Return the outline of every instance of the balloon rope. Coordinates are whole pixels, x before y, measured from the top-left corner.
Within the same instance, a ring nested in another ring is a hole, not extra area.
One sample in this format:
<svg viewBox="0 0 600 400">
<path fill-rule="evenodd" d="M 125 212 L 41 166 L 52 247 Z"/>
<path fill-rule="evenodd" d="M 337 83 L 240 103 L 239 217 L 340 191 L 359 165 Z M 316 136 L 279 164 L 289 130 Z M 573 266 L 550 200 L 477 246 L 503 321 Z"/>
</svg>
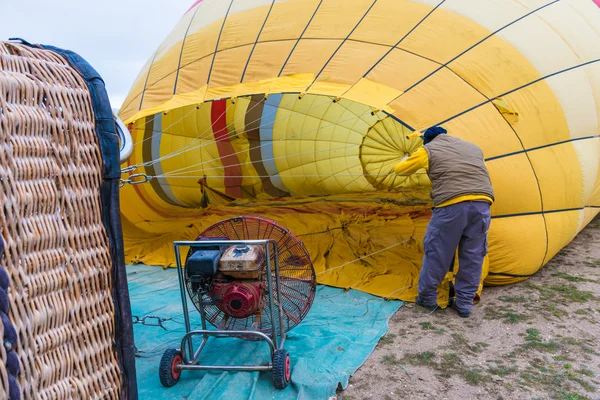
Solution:
<svg viewBox="0 0 600 400">
<path fill-rule="evenodd" d="M 238 151 L 239 152 L 232 153 L 222 157 L 217 157 L 212 159 L 171 171 L 168 173 L 173 173 L 183 171 L 193 167 L 197 167 L 228 157 L 248 152 L 248 151 L 261 148 L 270 143 L 279 142 L 287 140 L 295 139 L 306 134 L 320 130 L 340 123 L 347 122 L 360 118 L 368 113 L 372 112 L 367 110 L 364 114 L 352 117 L 345 120 L 339 121 L 329 124 L 317 127 L 317 128 L 302 132 L 301 133 L 290 138 L 283 138 L 275 140 L 270 141 L 251 148 Z M 203 144 L 205 146 L 212 143 L 211 142 Z"/>
<path fill-rule="evenodd" d="M 263 158 L 262 161 L 272 161 L 294 157 L 299 157 L 303 156 L 346 149 L 373 143 L 389 143 L 385 140 L 378 141 L 372 140 L 374 141 L 366 141 L 362 143 L 354 143 L 344 146 L 309 152 L 299 153 L 270 158 Z M 215 170 L 223 170 L 225 167 L 221 165 L 216 167 L 206 168 L 194 170 L 182 171 L 199 165 L 197 163 L 180 169 L 167 172 L 161 175 L 153 176 L 156 178 L 163 178 L 167 177 L 171 178 L 176 177 L 185 177 L 188 173 L 212 171 Z M 251 165 L 255 163 L 253 160 L 235 164 L 229 164 L 228 167 Z M 389 157 L 387 161 L 400 159 L 398 155 L 394 155 Z M 330 157 L 328 160 L 342 157 L 346 157 L 346 155 L 342 156 Z M 376 176 L 380 176 L 384 174 L 379 174 Z M 247 175 L 251 177 L 256 175 Z M 217 158 L 212 160 L 219 160 Z"/>
<path fill-rule="evenodd" d="M 220 139 L 211 139 L 213 132 L 213 125 L 211 122 L 211 126 L 204 131 L 200 133 L 189 143 L 178 149 L 166 154 L 158 159 L 150 160 L 138 165 L 141 166 L 149 166 L 166 159 L 171 158 L 189 151 L 199 149 L 210 144 L 228 140 L 228 137 Z M 247 113 L 259 106 L 260 102 L 256 102 L 246 113 L 240 116 L 233 121 L 226 125 L 225 129 L 227 129 L 234 125 L 235 123 L 244 118 Z M 186 115 L 170 125 L 165 129 L 168 129 L 181 121 L 191 114 L 196 109 L 192 109 Z M 304 111 L 303 113 L 322 106 L 326 104 L 331 104 L 331 99 L 316 106 L 314 106 Z M 245 125 L 254 124 L 265 117 L 262 115 L 254 120 L 246 123 Z M 292 104 L 297 100 L 293 98 L 281 107 L 281 104 L 278 108 L 284 107 Z M 150 139 L 156 135 L 166 133 L 164 129 L 160 131 L 153 131 L 157 132 L 145 140 Z M 273 121 L 272 123 L 279 122 L 291 118 L 292 114 L 290 116 Z M 277 113 L 278 109 L 276 107 L 275 110 L 265 115 L 269 116 Z M 233 104 L 233 101 L 224 113 L 219 118 L 226 114 L 226 113 Z M 299 112 L 289 110 L 295 114 L 302 114 Z M 264 128 L 262 125 L 257 127 L 257 129 Z M 210 139 L 203 143 L 202 142 L 203 139 Z"/>
</svg>

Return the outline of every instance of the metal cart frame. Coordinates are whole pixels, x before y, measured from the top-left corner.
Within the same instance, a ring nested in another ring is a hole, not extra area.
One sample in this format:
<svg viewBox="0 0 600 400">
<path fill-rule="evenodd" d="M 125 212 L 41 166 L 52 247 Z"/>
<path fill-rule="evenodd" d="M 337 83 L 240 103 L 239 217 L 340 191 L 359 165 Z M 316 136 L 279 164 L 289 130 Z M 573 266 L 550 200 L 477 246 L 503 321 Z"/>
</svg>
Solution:
<svg viewBox="0 0 600 400">
<path fill-rule="evenodd" d="M 235 371 L 273 371 L 275 354 L 277 350 L 283 350 L 286 337 L 283 315 L 281 307 L 278 250 L 275 240 L 271 239 L 261 240 L 213 240 L 191 241 L 177 241 L 173 242 L 176 260 L 186 333 L 181 342 L 182 364 L 173 365 L 179 370 L 212 370 Z M 202 302 L 200 307 L 202 329 L 191 331 L 188 309 L 186 289 L 184 279 L 180 247 L 190 247 L 196 249 L 219 246 L 232 246 L 234 245 L 259 245 L 264 247 L 266 257 L 267 288 L 272 325 L 272 332 L 271 337 L 262 332 L 249 330 L 208 330 L 206 324 L 206 314 L 204 306 L 213 304 L 209 302 Z M 256 339 L 263 340 L 270 345 L 271 361 L 268 365 L 200 365 L 200 355 L 207 342 L 209 337 L 240 337 L 241 335 L 254 337 Z M 194 347 L 193 336 L 203 336 L 202 341 L 196 350 Z M 271 251 L 274 253 L 275 281 L 273 284 L 272 273 Z M 279 320 L 279 336 L 275 325 L 276 316 Z"/>
</svg>

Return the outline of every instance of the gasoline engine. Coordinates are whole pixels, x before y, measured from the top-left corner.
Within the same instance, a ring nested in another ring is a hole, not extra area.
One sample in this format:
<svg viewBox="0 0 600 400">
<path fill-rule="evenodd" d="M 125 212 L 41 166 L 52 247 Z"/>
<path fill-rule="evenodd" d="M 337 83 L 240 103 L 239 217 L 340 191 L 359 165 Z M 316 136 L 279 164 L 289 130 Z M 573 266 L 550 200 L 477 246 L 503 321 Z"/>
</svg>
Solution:
<svg viewBox="0 0 600 400">
<path fill-rule="evenodd" d="M 265 252 L 261 246 L 251 245 L 235 245 L 222 250 L 202 250 L 196 251 L 188 257 L 185 268 L 186 277 L 190 284 L 192 295 L 203 296 L 208 296 L 210 300 L 225 316 L 221 322 L 223 327 L 228 318 L 246 318 L 254 316 L 256 321 L 260 320 L 264 307 L 263 299 L 266 289 L 261 276 L 261 268 L 265 260 Z"/>
</svg>

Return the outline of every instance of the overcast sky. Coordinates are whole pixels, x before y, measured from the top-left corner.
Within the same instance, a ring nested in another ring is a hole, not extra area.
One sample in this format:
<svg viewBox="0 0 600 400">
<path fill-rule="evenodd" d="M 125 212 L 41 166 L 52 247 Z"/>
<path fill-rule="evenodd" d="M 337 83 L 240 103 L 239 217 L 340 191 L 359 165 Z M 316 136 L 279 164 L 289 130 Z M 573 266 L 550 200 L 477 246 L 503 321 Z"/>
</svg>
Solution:
<svg viewBox="0 0 600 400">
<path fill-rule="evenodd" d="M 6 40 L 11 37 L 20 37 L 32 43 L 48 44 L 72 50 L 80 54 L 101 74 L 106 84 L 113 108 L 119 108 L 143 65 L 195 0 L 0 0 L 0 40 Z"/>
</svg>

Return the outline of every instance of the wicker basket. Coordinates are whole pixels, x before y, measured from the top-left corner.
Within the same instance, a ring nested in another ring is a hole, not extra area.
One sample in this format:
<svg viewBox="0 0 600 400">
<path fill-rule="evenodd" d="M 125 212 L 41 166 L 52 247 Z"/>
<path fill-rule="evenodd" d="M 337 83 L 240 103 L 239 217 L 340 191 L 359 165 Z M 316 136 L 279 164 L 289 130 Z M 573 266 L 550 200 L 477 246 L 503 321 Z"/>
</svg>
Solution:
<svg viewBox="0 0 600 400">
<path fill-rule="evenodd" d="M 127 393 L 120 342 L 119 305 L 115 298 L 115 251 L 107 225 L 107 203 L 103 203 L 103 158 L 95 128 L 94 110 L 87 83 L 66 60 L 55 52 L 22 44 L 0 42 L 0 201 L 2 208 L 0 223 L 4 248 L 0 264 L 11 280 L 8 288 L 9 312 L 0 324 L 0 336 L 4 337 L 5 346 L 0 346 L 0 399 L 6 399 L 17 390 L 23 399 L 83 399 L 135 397 L 134 393 Z M 18 338 L 15 344 L 8 340 L 15 332 Z"/>
</svg>

